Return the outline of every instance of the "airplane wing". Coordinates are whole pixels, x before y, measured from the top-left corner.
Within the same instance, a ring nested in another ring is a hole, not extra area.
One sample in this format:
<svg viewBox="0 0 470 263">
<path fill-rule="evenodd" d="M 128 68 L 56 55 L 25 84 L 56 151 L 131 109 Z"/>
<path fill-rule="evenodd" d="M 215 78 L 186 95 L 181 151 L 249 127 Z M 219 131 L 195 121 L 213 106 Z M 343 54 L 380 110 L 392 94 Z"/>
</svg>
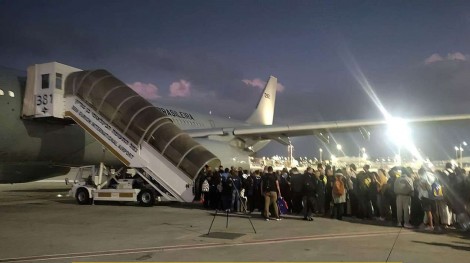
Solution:
<svg viewBox="0 0 470 263">
<path fill-rule="evenodd" d="M 189 131 L 189 135 L 193 137 L 206 137 L 212 135 L 232 135 L 244 139 L 254 139 L 259 140 L 266 139 L 275 140 L 288 143 L 283 138 L 289 137 L 315 135 L 320 137 L 325 136 L 330 133 L 349 132 L 354 132 L 369 133 L 367 129 L 388 125 L 387 119 L 380 120 L 356 120 L 348 121 L 318 122 L 289 125 L 266 125 L 248 126 L 228 128 L 218 128 L 199 130 L 195 130 Z M 408 124 L 435 124 L 446 121 L 461 121 L 470 120 L 470 114 L 468 115 L 457 115 L 445 116 L 423 117 L 404 119 L 402 121 Z"/>
</svg>

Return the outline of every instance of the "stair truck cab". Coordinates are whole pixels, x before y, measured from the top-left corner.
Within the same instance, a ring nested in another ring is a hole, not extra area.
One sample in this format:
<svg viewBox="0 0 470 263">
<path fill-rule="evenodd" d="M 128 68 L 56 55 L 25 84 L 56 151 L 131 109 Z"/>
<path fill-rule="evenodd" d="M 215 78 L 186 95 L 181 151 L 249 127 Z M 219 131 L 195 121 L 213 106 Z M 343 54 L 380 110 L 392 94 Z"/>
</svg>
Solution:
<svg viewBox="0 0 470 263">
<path fill-rule="evenodd" d="M 121 170 L 117 171 L 110 169 L 102 163 L 97 167 L 92 165 L 79 167 L 71 189 L 68 194 L 75 198 L 78 204 L 82 205 L 95 203 L 93 201 L 108 201 L 131 202 L 136 202 L 143 206 L 153 206 L 157 195 L 155 190 L 148 182 L 144 175 L 138 172 L 130 178 L 125 175 L 125 171 Z M 69 184 L 68 178 L 65 184 Z"/>
</svg>

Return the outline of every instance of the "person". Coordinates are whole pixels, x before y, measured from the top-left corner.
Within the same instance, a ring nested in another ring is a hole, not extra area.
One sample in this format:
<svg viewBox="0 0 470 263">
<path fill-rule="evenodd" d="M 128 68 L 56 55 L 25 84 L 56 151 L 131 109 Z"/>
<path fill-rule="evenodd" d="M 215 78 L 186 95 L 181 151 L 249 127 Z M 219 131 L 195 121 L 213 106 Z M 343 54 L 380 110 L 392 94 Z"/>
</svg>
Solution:
<svg viewBox="0 0 470 263">
<path fill-rule="evenodd" d="M 247 199 L 247 211 L 248 213 L 252 213 L 254 210 L 254 205 L 255 207 L 254 200 L 254 191 L 255 175 L 256 174 L 252 173 L 243 181 L 243 187 L 245 190 L 245 195 Z"/>
<path fill-rule="evenodd" d="M 223 177 L 225 176 L 221 175 L 221 193 L 222 205 L 222 209 L 228 212 L 231 212 L 232 197 L 234 185 L 231 176 Z M 228 168 L 226 168 L 227 173 L 229 172 Z"/>
<path fill-rule="evenodd" d="M 214 171 L 212 174 L 212 178 L 210 182 L 209 193 L 209 204 L 211 209 L 220 209 L 221 207 L 221 191 L 218 190 L 218 186 L 221 187 L 221 177 L 219 171 Z"/>
<path fill-rule="evenodd" d="M 286 167 L 282 171 L 280 179 L 280 189 L 283 194 L 283 197 L 286 202 L 288 207 L 288 211 L 291 212 L 292 210 L 292 205 L 291 198 L 292 200 L 291 193 L 291 176 Z"/>
<path fill-rule="evenodd" d="M 358 212 L 359 208 L 357 193 L 358 192 L 357 187 L 358 189 L 357 174 L 357 169 L 355 164 L 350 164 L 349 166 L 349 170 L 347 171 L 348 177 L 351 181 L 353 186 L 348 192 L 348 194 L 350 201 L 351 212 L 350 216 L 358 216 Z"/>
<path fill-rule="evenodd" d="M 313 173 L 313 169 L 310 167 L 308 167 L 304 177 L 303 190 L 304 195 L 303 199 L 306 206 L 304 210 L 304 220 L 313 221 L 312 213 L 313 213 L 315 208 L 316 194 L 317 187 L 318 181 L 314 174 Z"/>
<path fill-rule="evenodd" d="M 210 198 L 209 194 L 210 188 L 210 183 L 212 179 L 212 174 L 208 172 L 204 181 L 203 180 L 202 189 L 203 207 L 205 208 L 209 208 Z"/>
<path fill-rule="evenodd" d="M 325 213 L 325 197 L 326 191 L 327 179 L 324 172 L 323 166 L 320 162 L 317 166 L 317 170 L 315 171 L 315 175 L 318 181 L 316 192 L 317 192 L 316 205 L 315 209 L 318 214 L 324 215 Z"/>
<path fill-rule="evenodd" d="M 269 216 L 270 206 L 273 206 L 274 216 L 277 221 L 281 220 L 278 209 L 277 203 L 278 193 L 281 198 L 281 193 L 278 180 L 275 174 L 274 174 L 272 166 L 267 167 L 267 173 L 263 175 L 261 183 L 261 192 L 265 199 L 264 212 L 265 221 L 269 221 Z"/>
<path fill-rule="evenodd" d="M 370 175 L 371 182 L 369 186 L 369 199 L 372 205 L 373 210 L 372 214 L 375 219 L 379 219 L 380 217 L 380 210 L 378 201 L 379 197 L 379 185 L 378 180 L 379 174 L 376 172 L 371 172 Z"/>
<path fill-rule="evenodd" d="M 406 169 L 402 169 L 402 175 L 396 179 L 394 185 L 394 191 L 396 195 L 397 215 L 397 222 L 398 220 L 397 226 L 402 226 L 402 216 L 403 216 L 404 222 L 403 226 L 406 228 L 410 228 L 414 227 L 410 223 L 410 214 L 411 196 L 414 191 L 413 183 L 412 179 L 408 175 Z"/>
<path fill-rule="evenodd" d="M 325 187 L 324 204 L 325 216 L 331 216 L 332 218 L 332 209 L 333 205 L 332 194 L 332 189 L 334 181 L 335 181 L 334 172 L 333 168 L 330 165 L 326 165 L 324 173 L 325 173 L 327 183 L 326 183 Z"/>
<path fill-rule="evenodd" d="M 385 195 L 386 195 L 387 187 L 387 178 L 386 173 L 384 169 L 378 169 L 376 181 L 377 185 L 377 202 L 379 210 L 379 220 L 383 222 L 389 213 L 390 207 L 387 203 Z"/>
<path fill-rule="evenodd" d="M 397 217 L 396 195 L 394 191 L 394 184 L 397 178 L 401 176 L 401 170 L 396 166 L 391 169 L 390 169 L 388 173 L 389 175 L 385 192 L 385 197 L 386 203 L 390 205 L 391 213 L 391 217 L 394 222 L 397 218 Z"/>
<path fill-rule="evenodd" d="M 302 204 L 303 192 L 303 175 L 299 173 L 298 169 L 293 167 L 292 172 L 291 182 L 292 200 L 292 212 L 297 214 L 301 213 L 303 208 Z"/>
<path fill-rule="evenodd" d="M 364 165 L 362 170 L 357 176 L 357 183 L 358 185 L 357 190 L 357 194 L 359 202 L 359 218 L 372 218 L 372 205 L 370 197 L 370 188 L 372 180 L 371 180 L 370 165 Z"/>
<path fill-rule="evenodd" d="M 346 188 L 345 179 L 341 170 L 337 170 L 335 173 L 335 181 L 333 185 L 332 192 L 333 204 L 334 202 L 333 214 L 338 220 L 342 220 L 342 218 L 344 211 L 344 205 L 346 202 L 346 195 L 347 191 Z"/>
<path fill-rule="evenodd" d="M 431 198 L 431 194 L 430 194 L 432 190 L 431 186 L 433 181 L 432 178 L 434 177 L 431 173 L 426 171 L 423 167 L 418 170 L 419 179 L 418 180 L 418 187 L 419 197 L 421 204 L 423 210 L 426 216 L 427 221 L 427 225 L 424 229 L 430 231 L 434 230 L 433 217 L 434 210 L 435 206 L 435 202 Z"/>
<path fill-rule="evenodd" d="M 453 215 L 457 216 L 461 214 L 465 213 L 466 208 L 465 207 L 464 197 L 465 193 L 465 178 L 464 178 L 460 168 L 456 167 L 453 171 L 451 169 L 447 169 L 443 172 L 447 175 L 447 183 L 444 194 L 447 201 L 448 206 L 452 212 Z M 454 219 L 453 223 L 459 223 Z M 451 164 L 448 165 L 451 166 Z"/>
<path fill-rule="evenodd" d="M 241 205 L 240 202 L 240 195 L 242 183 L 241 178 L 237 170 L 231 170 L 230 174 L 230 178 L 231 178 L 233 184 L 232 189 L 231 204 L 230 208 L 231 210 L 236 212 L 240 212 Z"/>
</svg>

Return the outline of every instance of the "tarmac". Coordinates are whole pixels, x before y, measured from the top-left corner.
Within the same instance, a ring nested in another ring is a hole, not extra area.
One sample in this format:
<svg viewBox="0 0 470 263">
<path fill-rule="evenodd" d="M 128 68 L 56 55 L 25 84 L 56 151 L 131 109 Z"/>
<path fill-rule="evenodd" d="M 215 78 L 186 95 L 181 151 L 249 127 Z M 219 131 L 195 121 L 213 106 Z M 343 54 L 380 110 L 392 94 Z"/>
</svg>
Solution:
<svg viewBox="0 0 470 263">
<path fill-rule="evenodd" d="M 0 185 L 0 262 L 102 262 L 123 261 L 128 262 L 191 261 L 195 262 L 206 261 L 260 261 L 359 262 L 467 262 L 470 255 L 470 235 L 457 231 L 429 232 L 400 228 L 376 221 L 346 218 L 342 221 L 326 218 L 316 218 L 313 222 L 303 221 L 301 216 L 285 216 L 282 221 L 264 221 L 257 212 L 251 218 L 256 234 L 248 218 L 243 214 L 230 214 L 228 220 L 223 212 L 214 218 L 214 211 L 204 209 L 198 204 L 161 203 L 153 207 L 141 207 L 132 203 L 101 203 L 93 205 L 77 205 L 74 198 L 66 196 L 70 187 L 62 183 L 36 182 L 26 184 Z M 211 233 L 207 234 L 213 218 Z"/>
</svg>

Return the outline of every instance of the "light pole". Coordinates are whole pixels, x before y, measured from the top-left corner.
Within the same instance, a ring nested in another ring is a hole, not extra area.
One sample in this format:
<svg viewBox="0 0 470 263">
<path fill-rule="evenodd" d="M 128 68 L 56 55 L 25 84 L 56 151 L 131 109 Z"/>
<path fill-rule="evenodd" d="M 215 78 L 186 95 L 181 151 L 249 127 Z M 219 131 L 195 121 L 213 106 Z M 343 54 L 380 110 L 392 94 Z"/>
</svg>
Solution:
<svg viewBox="0 0 470 263">
<path fill-rule="evenodd" d="M 361 156 L 359 157 L 363 157 L 366 156 L 366 149 L 363 147 L 362 146 L 360 153 L 361 151 Z"/>
<path fill-rule="evenodd" d="M 467 144 L 464 140 L 463 142 L 461 142 L 459 146 L 461 147 L 459 147 L 460 153 L 460 166 L 462 169 L 463 165 L 463 152 L 464 150 L 462 146 L 467 146 Z"/>
<path fill-rule="evenodd" d="M 323 152 L 322 148 L 319 148 L 319 158 L 321 164 L 322 162 L 322 152 Z"/>
<path fill-rule="evenodd" d="M 336 147 L 338 151 L 338 156 L 340 156 L 340 152 L 342 151 L 342 145 L 338 144 L 337 145 Z"/>
</svg>

